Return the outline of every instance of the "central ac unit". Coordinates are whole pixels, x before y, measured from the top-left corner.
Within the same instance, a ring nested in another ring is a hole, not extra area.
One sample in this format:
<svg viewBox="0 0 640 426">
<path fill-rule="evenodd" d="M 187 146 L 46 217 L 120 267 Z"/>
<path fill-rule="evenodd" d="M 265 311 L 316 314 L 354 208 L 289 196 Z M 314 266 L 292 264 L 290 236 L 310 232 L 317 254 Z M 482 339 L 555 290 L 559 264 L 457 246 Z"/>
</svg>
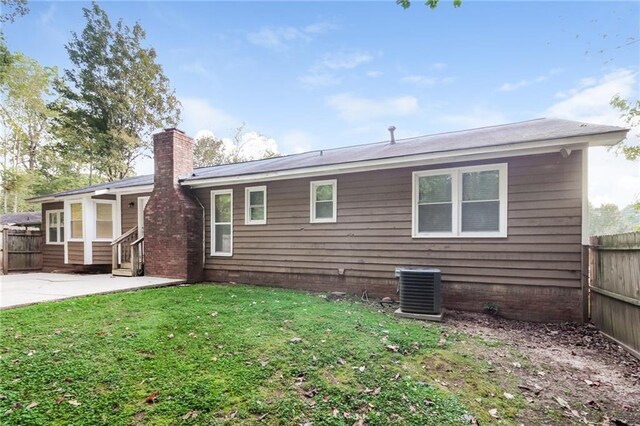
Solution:
<svg viewBox="0 0 640 426">
<path fill-rule="evenodd" d="M 432 268 L 400 268 L 397 270 L 399 277 L 400 306 L 395 315 L 419 319 L 435 320 L 437 321 L 441 320 L 441 270 Z"/>
</svg>

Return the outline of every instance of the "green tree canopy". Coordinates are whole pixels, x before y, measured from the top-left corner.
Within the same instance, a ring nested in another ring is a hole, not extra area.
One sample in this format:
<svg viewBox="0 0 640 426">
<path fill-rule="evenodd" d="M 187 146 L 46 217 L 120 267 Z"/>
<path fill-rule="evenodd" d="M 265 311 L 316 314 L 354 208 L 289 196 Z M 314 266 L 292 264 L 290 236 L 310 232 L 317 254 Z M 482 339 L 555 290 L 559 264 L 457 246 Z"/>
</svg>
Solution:
<svg viewBox="0 0 640 426">
<path fill-rule="evenodd" d="M 640 100 L 636 100 L 634 106 L 634 103 L 622 98 L 618 95 L 615 95 L 610 102 L 612 106 L 621 112 L 621 117 L 629 127 L 634 128 L 640 127 Z M 626 139 L 616 146 L 617 152 L 623 155 L 630 161 L 635 161 L 640 159 L 640 144 L 634 144 Z"/>
<path fill-rule="evenodd" d="M 180 114 L 180 104 L 163 71 L 162 66 L 156 63 L 157 55 L 155 49 L 142 46 L 146 36 L 140 24 L 136 22 L 131 28 L 120 20 L 113 26 L 107 14 L 97 3 L 93 3 L 91 8 L 83 8 L 86 25 L 81 34 L 72 33 L 72 39 L 66 46 L 73 67 L 65 71 L 63 80 L 58 82 L 57 90 L 60 95 L 54 106 L 60 113 L 55 125 L 56 133 L 61 141 L 60 150 L 70 156 L 75 156 L 77 161 L 86 164 L 107 180 L 121 179 L 134 173 L 135 160 L 150 153 L 152 133 L 158 129 L 177 125 Z"/>
</svg>

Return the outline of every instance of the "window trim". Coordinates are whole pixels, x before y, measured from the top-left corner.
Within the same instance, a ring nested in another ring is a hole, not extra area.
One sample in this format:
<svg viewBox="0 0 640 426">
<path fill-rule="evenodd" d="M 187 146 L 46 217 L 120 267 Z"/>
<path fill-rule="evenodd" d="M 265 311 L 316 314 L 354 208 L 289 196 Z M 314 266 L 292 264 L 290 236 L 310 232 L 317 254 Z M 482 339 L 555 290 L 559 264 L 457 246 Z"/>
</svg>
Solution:
<svg viewBox="0 0 640 426">
<path fill-rule="evenodd" d="M 92 242 L 111 242 L 115 239 L 116 229 L 116 200 L 98 199 L 93 199 L 94 204 L 93 211 L 93 231 Z M 112 234 L 111 238 L 97 238 L 97 223 L 98 219 L 97 206 L 99 204 L 107 204 L 111 206 L 112 216 Z"/>
<path fill-rule="evenodd" d="M 331 179 L 327 180 L 311 181 L 310 183 L 310 223 L 337 223 L 337 179 Z M 333 185 L 333 196 L 332 200 L 333 204 L 333 213 L 331 218 L 316 218 L 316 187 L 325 185 Z"/>
<path fill-rule="evenodd" d="M 225 189 L 223 190 L 212 190 L 210 193 L 211 198 L 210 205 L 211 209 L 210 216 L 210 256 L 225 257 L 229 257 L 233 256 L 233 236 L 234 232 L 233 227 L 233 189 Z M 230 222 L 227 222 L 230 226 L 230 252 L 215 252 L 215 226 L 217 223 L 222 224 L 228 224 L 225 222 L 215 222 L 215 195 L 230 194 Z"/>
<path fill-rule="evenodd" d="M 412 172 L 412 238 L 506 238 L 508 234 L 507 225 L 508 203 L 508 163 L 495 163 L 472 166 L 418 171 Z M 491 170 L 499 170 L 499 231 L 461 232 L 462 222 L 461 212 L 462 204 L 462 173 L 488 171 Z M 438 175 L 451 174 L 452 190 L 452 232 L 443 233 L 429 232 L 418 232 L 418 210 L 419 188 L 418 181 L 420 177 Z"/>
<path fill-rule="evenodd" d="M 267 225 L 267 186 L 265 185 L 259 186 L 245 187 L 245 225 Z M 261 220 L 252 220 L 251 217 L 250 192 L 259 192 L 263 191 L 263 198 L 264 218 Z"/>
<path fill-rule="evenodd" d="M 66 232 L 66 227 L 64 223 L 60 219 L 61 213 L 64 217 L 64 209 L 57 209 L 53 210 L 46 210 L 46 224 L 45 228 L 46 236 L 46 245 L 65 245 L 66 235 L 63 235 L 64 239 L 63 241 L 60 241 L 60 235 L 61 237 L 60 229 L 62 228 L 63 231 Z M 50 214 L 57 214 L 57 239 L 59 240 L 54 242 L 50 240 L 50 236 L 49 229 L 50 228 L 49 223 Z"/>
<path fill-rule="evenodd" d="M 85 218 L 85 203 L 81 200 L 70 200 L 68 204 L 68 209 L 69 213 L 65 215 L 65 220 L 68 220 L 69 227 L 65 226 L 65 232 L 68 232 L 66 242 L 84 242 L 86 235 L 86 228 L 87 226 Z M 73 225 L 72 226 L 73 221 L 72 206 L 75 204 L 79 204 L 81 206 L 82 220 L 82 237 L 73 237 L 72 233 Z"/>
</svg>

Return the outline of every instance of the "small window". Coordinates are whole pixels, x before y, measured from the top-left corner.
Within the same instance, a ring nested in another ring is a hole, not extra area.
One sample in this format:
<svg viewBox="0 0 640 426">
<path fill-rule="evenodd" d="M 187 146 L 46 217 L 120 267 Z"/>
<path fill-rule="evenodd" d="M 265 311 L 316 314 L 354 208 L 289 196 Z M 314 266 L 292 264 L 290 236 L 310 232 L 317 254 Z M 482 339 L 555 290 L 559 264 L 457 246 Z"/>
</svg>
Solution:
<svg viewBox="0 0 640 426">
<path fill-rule="evenodd" d="M 233 209 L 232 190 L 211 191 L 212 212 L 211 223 L 211 256 L 232 256 L 232 223 Z"/>
<path fill-rule="evenodd" d="M 96 202 L 96 239 L 102 239 L 113 240 L 113 203 Z"/>
<path fill-rule="evenodd" d="M 60 244 L 64 243 L 64 214 L 63 210 L 53 210 L 51 211 L 47 211 L 47 217 L 46 231 L 47 235 L 46 244 Z"/>
<path fill-rule="evenodd" d="M 267 195 L 266 186 L 259 186 L 257 187 L 249 187 L 245 188 L 245 224 L 255 225 L 266 224 L 267 210 Z"/>
<path fill-rule="evenodd" d="M 83 239 L 83 211 L 81 203 L 71 203 L 70 206 L 71 217 L 70 224 L 71 231 L 70 238 L 75 239 Z"/>
<path fill-rule="evenodd" d="M 337 180 L 327 180 L 325 181 L 317 181 L 311 182 L 311 194 L 310 219 L 311 223 L 336 222 L 337 214 Z"/>
<path fill-rule="evenodd" d="M 500 164 L 427 171 L 414 173 L 413 237 L 506 237 L 507 195 L 507 164 Z"/>
</svg>

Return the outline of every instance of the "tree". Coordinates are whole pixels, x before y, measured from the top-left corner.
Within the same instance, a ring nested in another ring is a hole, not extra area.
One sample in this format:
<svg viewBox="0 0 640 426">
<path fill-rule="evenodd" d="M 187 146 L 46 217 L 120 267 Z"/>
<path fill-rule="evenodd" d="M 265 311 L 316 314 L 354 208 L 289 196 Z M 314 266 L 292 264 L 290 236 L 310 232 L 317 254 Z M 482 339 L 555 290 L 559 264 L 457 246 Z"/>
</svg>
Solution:
<svg viewBox="0 0 640 426">
<path fill-rule="evenodd" d="M 3 211 L 8 211 L 9 194 L 13 196 L 13 212 L 23 208 L 22 200 L 30 194 L 30 189 L 40 165 L 40 156 L 49 139 L 49 121 L 52 114 L 45 100 L 51 93 L 51 85 L 57 73 L 55 68 L 43 67 L 34 60 L 19 52 L 11 55 L 11 59 L 4 73 L 4 77 L 0 84 L 0 121 L 3 133 L 0 137 L 2 157 L 2 179 Z"/>
<path fill-rule="evenodd" d="M 0 23 L 14 22 L 15 18 L 17 17 L 26 15 L 29 11 L 29 9 L 27 6 L 27 0 L 0 0 Z"/>
<path fill-rule="evenodd" d="M 28 7 L 26 5 L 28 0 L 0 0 L 0 85 L 4 80 L 6 72 L 12 61 L 12 56 L 6 45 L 4 37 L 3 26 L 2 24 L 13 23 L 17 17 L 26 15 L 29 11 Z"/>
<path fill-rule="evenodd" d="M 612 99 L 610 103 L 613 107 L 621 112 L 621 117 L 629 127 L 634 128 L 640 127 L 640 100 L 636 100 L 635 105 L 616 94 Z M 625 158 L 631 161 L 635 161 L 640 159 L 640 145 L 636 145 L 630 144 L 628 140 L 625 140 L 616 145 L 617 153 L 625 156 Z"/>
<path fill-rule="evenodd" d="M 228 139 L 221 139 L 217 138 L 211 134 L 204 135 L 196 138 L 194 152 L 194 167 L 203 167 L 224 164 L 235 163 L 279 156 L 275 142 L 271 139 L 257 132 L 244 132 L 245 123 L 243 123 L 235 129 L 232 137 Z"/>
<path fill-rule="evenodd" d="M 212 135 L 207 134 L 196 138 L 195 140 L 194 153 L 194 166 L 196 168 L 222 164 L 225 162 L 224 155 L 223 140 L 217 138 Z"/>
<path fill-rule="evenodd" d="M 430 9 L 434 9 L 438 6 L 439 2 L 439 0 L 426 0 L 424 4 L 430 8 Z M 405 9 L 408 9 L 411 5 L 411 0 L 396 0 L 396 3 L 401 6 Z M 456 7 L 460 7 L 462 4 L 462 0 L 453 0 L 453 6 Z"/>
<path fill-rule="evenodd" d="M 57 136 L 61 139 L 60 150 L 76 157 L 79 162 L 89 165 L 90 177 L 94 172 L 110 181 L 124 178 L 133 173 L 136 160 L 143 156 L 148 156 L 151 151 L 151 134 L 158 128 L 173 127 L 179 122 L 180 104 L 163 71 L 162 66 L 156 63 L 156 50 L 142 46 L 146 34 L 138 21 L 131 28 L 120 20 L 113 26 L 106 12 L 94 2 L 91 8 L 83 8 L 86 24 L 81 36 L 73 31 L 71 40 L 66 46 L 73 68 L 65 70 L 64 79 L 56 85 L 59 96 L 53 107 L 60 113 L 55 126 Z"/>
<path fill-rule="evenodd" d="M 616 234 L 635 231 L 640 228 L 640 213 L 631 205 L 627 206 L 621 211 L 616 204 L 606 203 L 596 208 L 589 202 L 589 235 L 605 235 Z"/>
</svg>

